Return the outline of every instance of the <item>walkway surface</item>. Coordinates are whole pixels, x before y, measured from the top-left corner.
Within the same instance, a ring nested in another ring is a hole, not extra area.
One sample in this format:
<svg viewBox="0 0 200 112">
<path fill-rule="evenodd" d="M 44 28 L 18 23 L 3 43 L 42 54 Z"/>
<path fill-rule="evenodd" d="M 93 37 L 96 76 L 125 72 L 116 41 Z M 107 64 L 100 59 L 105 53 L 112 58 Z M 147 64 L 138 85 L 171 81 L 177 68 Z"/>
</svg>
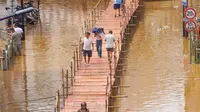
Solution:
<svg viewBox="0 0 200 112">
<path fill-rule="evenodd" d="M 105 112 L 105 108 L 106 92 L 107 77 L 109 74 L 109 63 L 107 57 L 105 46 L 105 44 L 103 44 L 103 53 L 102 58 L 98 58 L 96 50 L 93 54 L 93 56 L 91 59 L 90 66 L 86 66 L 85 67 L 84 62 L 81 62 L 80 70 L 76 73 L 75 80 L 73 88 L 73 95 L 70 95 L 66 100 L 65 108 L 64 108 L 62 112 L 77 112 L 77 111 L 80 107 L 81 102 L 87 102 L 87 106 L 90 110 L 92 112 Z M 120 23 L 122 19 L 122 17 L 114 17 L 115 11 L 114 13 L 113 6 L 113 0 L 111 0 L 108 7 L 102 14 L 100 18 L 97 22 L 95 26 L 98 27 L 103 27 L 105 31 L 107 34 L 109 30 L 113 30 L 114 35 L 118 38 L 120 37 Z M 126 7 L 131 1 L 133 0 L 126 0 Z"/>
</svg>

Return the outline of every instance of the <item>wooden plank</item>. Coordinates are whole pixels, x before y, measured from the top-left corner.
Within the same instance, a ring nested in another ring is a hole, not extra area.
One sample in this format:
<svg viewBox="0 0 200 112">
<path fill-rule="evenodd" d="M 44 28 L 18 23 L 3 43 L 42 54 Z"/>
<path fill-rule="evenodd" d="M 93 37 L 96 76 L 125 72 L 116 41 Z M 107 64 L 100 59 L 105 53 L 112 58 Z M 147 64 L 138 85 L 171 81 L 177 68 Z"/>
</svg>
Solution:
<svg viewBox="0 0 200 112">
<path fill-rule="evenodd" d="M 112 88 L 129 88 L 131 86 L 112 86 Z"/>
<path fill-rule="evenodd" d="M 108 108 L 120 108 L 122 106 L 108 106 Z"/>
<path fill-rule="evenodd" d="M 125 95 L 119 95 L 115 96 L 111 96 L 111 98 L 127 98 L 129 96 Z"/>
</svg>

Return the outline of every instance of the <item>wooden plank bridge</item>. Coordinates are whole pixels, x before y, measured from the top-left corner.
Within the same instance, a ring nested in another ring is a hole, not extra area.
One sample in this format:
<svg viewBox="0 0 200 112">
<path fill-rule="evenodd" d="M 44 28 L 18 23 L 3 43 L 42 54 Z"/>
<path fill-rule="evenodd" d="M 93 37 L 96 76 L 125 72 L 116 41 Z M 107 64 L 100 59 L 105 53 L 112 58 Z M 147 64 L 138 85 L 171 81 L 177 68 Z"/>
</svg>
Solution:
<svg viewBox="0 0 200 112">
<path fill-rule="evenodd" d="M 102 58 L 99 58 L 96 51 L 93 51 L 93 55 L 90 62 L 90 66 L 85 66 L 81 56 L 82 54 L 81 41 L 76 45 L 76 49 L 74 52 L 74 56 L 72 60 L 71 65 L 67 71 L 62 71 L 62 75 L 63 83 L 60 89 L 58 90 L 56 99 L 56 106 L 55 111 L 60 112 L 76 112 L 80 107 L 81 102 L 87 102 L 87 106 L 91 112 L 106 112 L 112 107 L 109 101 L 109 97 L 121 97 L 119 96 L 113 96 L 109 93 L 111 93 L 111 88 L 120 88 L 117 86 L 113 86 L 115 80 L 115 76 L 117 65 L 119 61 L 120 53 L 127 49 L 122 47 L 125 42 L 124 38 L 127 33 L 126 31 L 127 25 L 133 24 L 137 24 L 137 12 L 133 17 L 133 15 L 140 6 L 139 4 L 139 0 L 125 0 L 126 11 L 125 16 L 114 17 L 115 13 L 113 9 L 113 0 L 111 0 L 107 8 L 102 12 L 101 5 L 101 0 L 97 4 L 91 12 L 89 18 L 85 22 L 85 27 L 83 28 L 83 32 L 87 31 L 91 31 L 92 27 L 102 27 L 105 29 L 105 33 L 108 33 L 109 30 L 113 30 L 113 34 L 117 37 L 117 41 L 115 44 L 115 48 L 112 62 L 108 62 L 107 54 L 105 46 L 105 42 L 103 43 L 102 52 Z M 130 23 L 131 18 L 135 22 Z M 122 69 L 117 71 L 123 71 Z M 123 95 L 120 96 L 123 97 Z"/>
</svg>

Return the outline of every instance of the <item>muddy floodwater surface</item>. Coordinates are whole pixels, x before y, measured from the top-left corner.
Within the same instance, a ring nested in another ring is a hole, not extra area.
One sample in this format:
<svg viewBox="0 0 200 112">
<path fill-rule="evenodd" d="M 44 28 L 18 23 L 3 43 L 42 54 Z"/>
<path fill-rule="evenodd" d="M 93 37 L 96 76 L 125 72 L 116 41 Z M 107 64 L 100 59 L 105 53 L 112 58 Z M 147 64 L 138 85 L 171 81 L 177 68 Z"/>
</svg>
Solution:
<svg viewBox="0 0 200 112">
<path fill-rule="evenodd" d="M 145 7 L 144 20 L 140 21 L 136 34 L 132 37 L 134 38 L 131 43 L 129 53 L 127 57 L 126 70 L 127 70 L 124 74 L 123 85 L 131 87 L 125 88 L 120 92 L 124 95 L 126 95 L 129 97 L 119 99 L 118 105 L 123 106 L 115 112 L 200 112 L 199 104 L 200 104 L 200 65 L 190 65 L 189 60 L 189 43 L 187 39 L 183 39 L 182 34 L 182 8 L 179 0 L 173 3 L 170 1 L 154 1 L 152 2 L 145 2 Z"/>
<path fill-rule="evenodd" d="M 122 90 L 121 93 L 129 97 L 120 99 L 117 101 L 122 107 L 115 111 L 124 112 L 200 112 L 200 65 L 189 65 L 189 41 L 182 38 L 182 9 L 180 4 L 180 0 L 165 1 L 159 1 L 145 2 L 145 18 L 140 23 L 131 43 L 126 66 L 123 81 L 123 85 L 131 86 Z M 73 47 L 71 45 L 76 43 L 77 39 L 82 35 L 82 27 L 84 23 L 84 19 L 87 15 L 88 11 L 93 7 L 97 0 L 41 0 L 40 19 L 39 24 L 32 26 L 27 26 L 26 31 L 26 39 L 23 43 L 23 56 L 15 58 L 10 70 L 6 71 L 0 71 L 0 112 L 52 112 L 55 105 L 54 97 L 57 89 L 61 86 L 61 75 L 60 73 L 62 68 L 68 68 L 71 60 Z M 4 9 L 6 0 L 0 0 L 0 16 L 4 16 L 6 12 Z M 46 98 L 48 99 L 35 100 L 33 99 Z M 1 21 L 1 28 L 3 25 Z"/>
<path fill-rule="evenodd" d="M 63 68 L 68 69 L 71 60 L 73 47 L 71 45 L 76 43 L 79 37 L 82 36 L 82 29 L 84 22 L 84 18 L 88 17 L 88 13 L 94 6 L 98 0 L 41 0 L 40 17 L 40 22 L 36 25 L 26 27 L 26 39 L 23 43 L 23 56 L 15 58 L 10 70 L 4 72 L 0 71 L 0 112 L 41 112 L 45 111 L 48 112 L 52 112 L 55 105 L 55 101 L 53 97 L 58 89 L 61 84 L 61 69 Z M 6 0 L 0 0 L 0 13 L 1 17 L 6 15 L 5 7 L 6 3 Z M 34 99 L 44 98 L 51 97 L 53 98 L 50 98 L 39 100 L 34 101 Z M 1 23 L 1 28 L 5 28 L 5 24 Z M 26 103 L 23 101 L 29 101 Z"/>
</svg>

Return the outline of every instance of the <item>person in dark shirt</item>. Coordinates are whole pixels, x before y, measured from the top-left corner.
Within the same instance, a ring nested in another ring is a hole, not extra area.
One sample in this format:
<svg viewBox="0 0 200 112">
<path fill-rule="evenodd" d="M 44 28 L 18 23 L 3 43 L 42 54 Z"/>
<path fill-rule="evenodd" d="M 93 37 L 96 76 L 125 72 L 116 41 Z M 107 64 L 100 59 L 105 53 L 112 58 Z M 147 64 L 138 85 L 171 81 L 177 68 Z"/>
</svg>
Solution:
<svg viewBox="0 0 200 112">
<path fill-rule="evenodd" d="M 76 112 L 89 112 L 89 109 L 87 108 L 87 104 L 88 103 L 84 102 L 82 103 L 81 104 L 81 108 Z"/>
</svg>

